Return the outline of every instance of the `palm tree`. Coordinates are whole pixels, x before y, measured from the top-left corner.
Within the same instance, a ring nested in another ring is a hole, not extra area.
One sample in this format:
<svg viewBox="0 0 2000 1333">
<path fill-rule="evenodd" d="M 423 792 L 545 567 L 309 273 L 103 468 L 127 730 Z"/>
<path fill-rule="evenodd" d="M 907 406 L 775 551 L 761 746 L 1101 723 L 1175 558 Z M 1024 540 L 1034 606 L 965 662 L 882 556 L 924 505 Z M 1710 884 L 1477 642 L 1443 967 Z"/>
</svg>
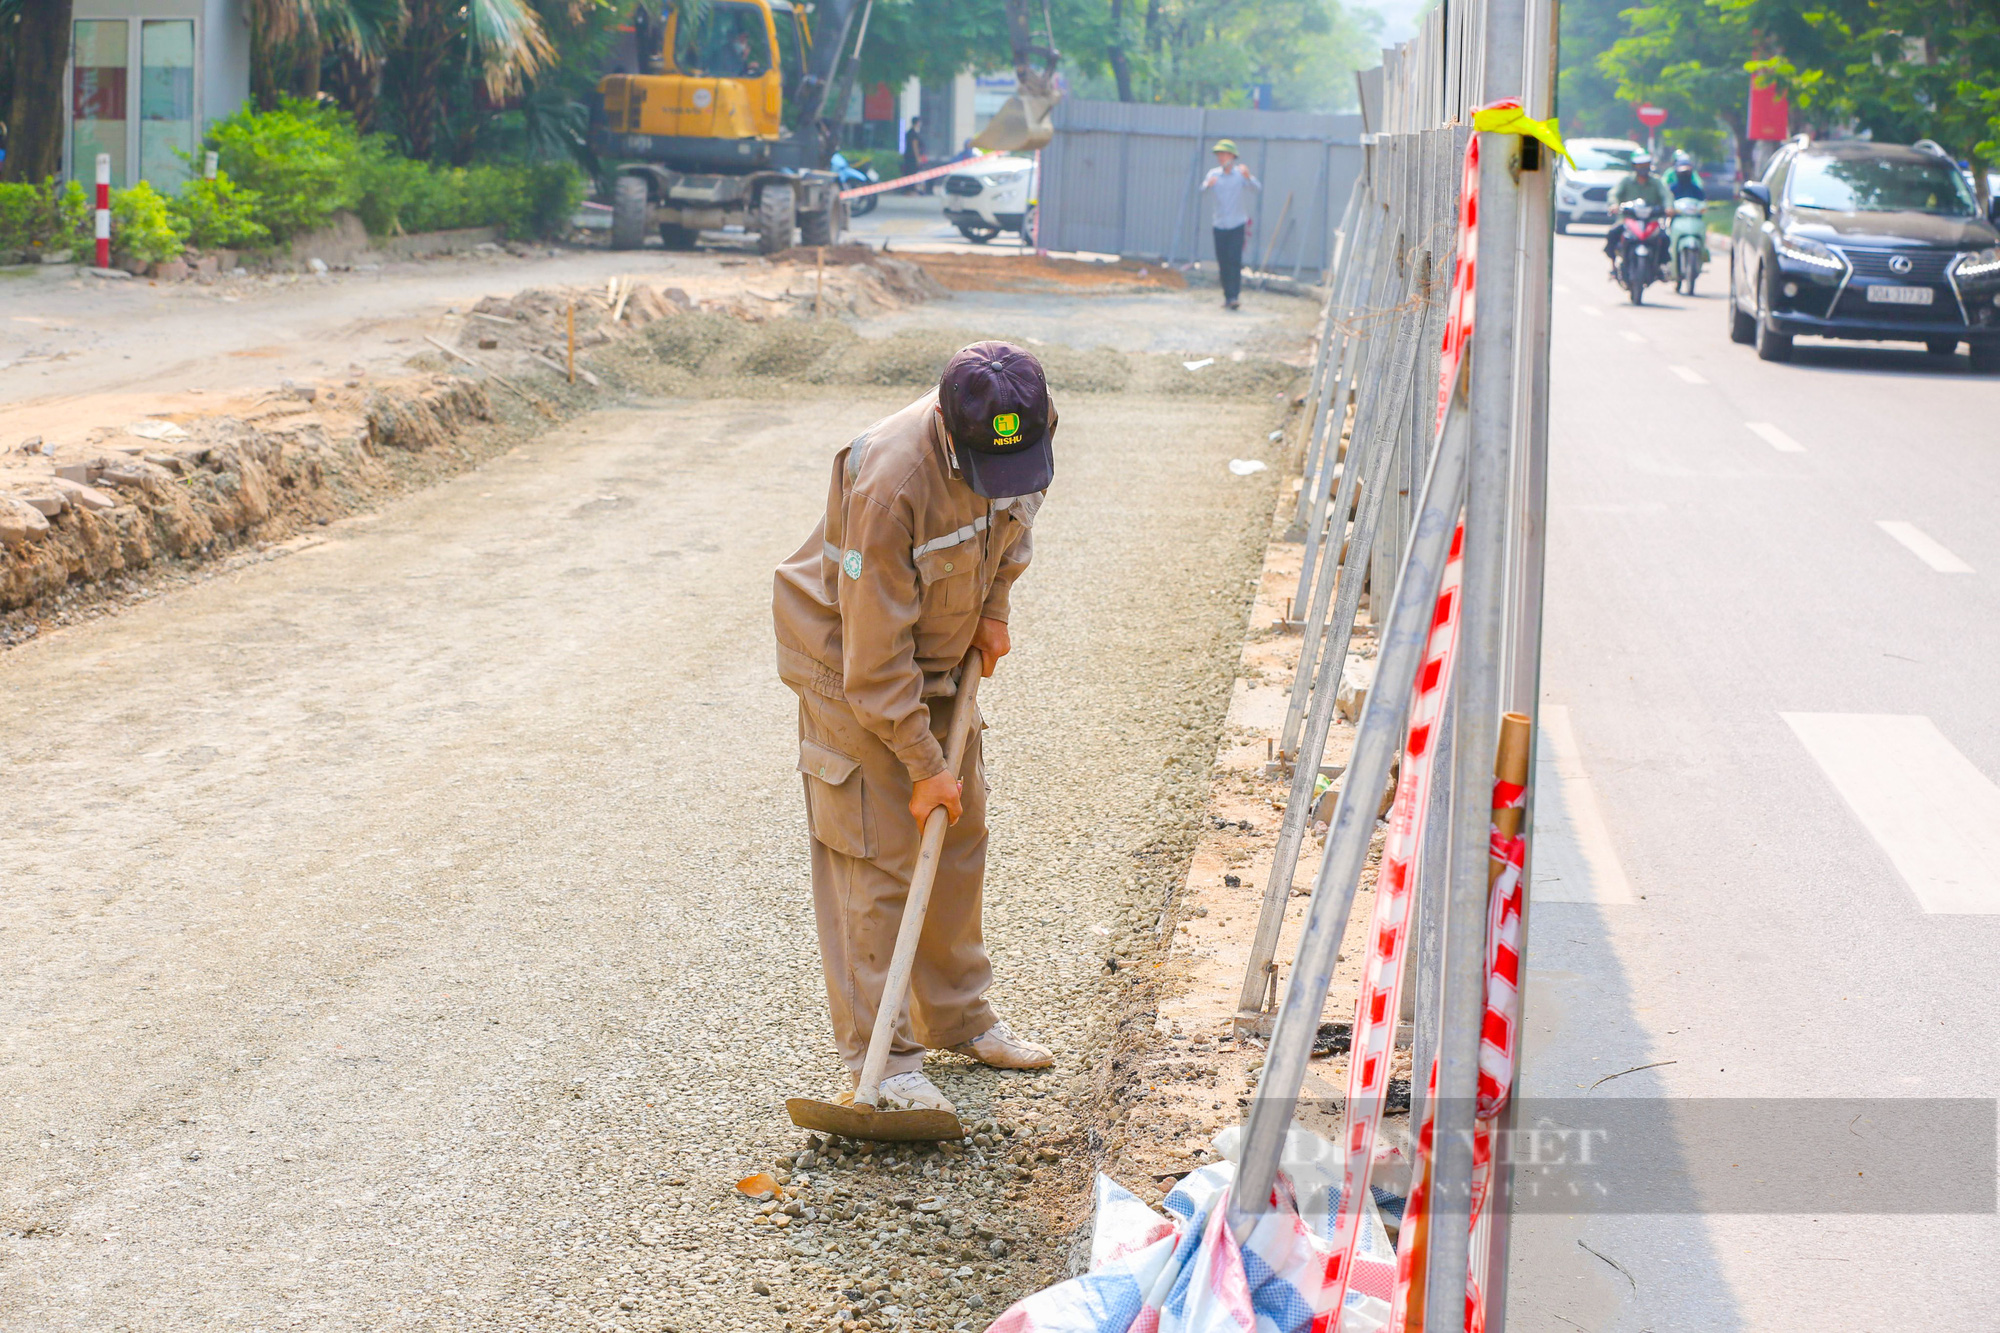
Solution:
<svg viewBox="0 0 2000 1333">
<path fill-rule="evenodd" d="M 596 0 L 495 0 L 250 0 L 253 41 L 253 92 L 259 105 L 270 108 L 281 94 L 317 98 L 325 55 L 335 55 L 335 82 L 363 130 L 373 127 L 376 99 L 386 78 L 407 146 L 414 157 L 430 158 L 440 143 L 448 100 L 469 75 L 495 103 L 518 93 L 527 80 L 556 58 L 543 13 L 558 21 L 580 22 Z"/>
<path fill-rule="evenodd" d="M 412 157 L 428 159 L 436 153 L 444 125 L 448 68 L 456 59 L 478 78 L 490 100 L 498 102 L 518 92 L 526 79 L 551 62 L 556 54 L 539 14 L 530 0 L 403 0 L 405 20 L 390 77 L 401 114 L 403 134 Z M 577 20 L 590 6 L 590 0 L 567 0 L 566 7 Z"/>
</svg>

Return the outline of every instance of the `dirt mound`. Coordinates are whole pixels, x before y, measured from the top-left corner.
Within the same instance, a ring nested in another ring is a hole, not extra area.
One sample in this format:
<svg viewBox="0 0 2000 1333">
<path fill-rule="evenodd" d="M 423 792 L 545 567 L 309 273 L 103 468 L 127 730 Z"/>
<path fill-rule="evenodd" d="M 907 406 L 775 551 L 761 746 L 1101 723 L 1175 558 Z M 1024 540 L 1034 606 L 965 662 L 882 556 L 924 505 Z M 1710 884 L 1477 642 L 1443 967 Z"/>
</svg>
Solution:
<svg viewBox="0 0 2000 1333">
<path fill-rule="evenodd" d="M 775 320 L 754 324 L 716 312 L 703 311 L 669 317 L 647 327 L 643 338 L 619 346 L 605 365 L 634 386 L 669 395 L 766 397 L 788 393 L 792 384 L 890 386 L 920 390 L 935 384 L 945 364 L 957 349 L 992 335 L 974 328 L 945 326 L 908 330 L 878 339 L 864 338 L 845 322 L 829 319 Z M 1051 389 L 1059 395 L 1140 392 L 1180 397 L 1234 398 L 1288 392 L 1300 373 L 1296 367 L 1266 357 L 1216 361 L 1191 372 L 1177 356 L 1038 343 L 1029 348 L 1043 363 Z"/>
<path fill-rule="evenodd" d="M 444 450 L 473 424 L 494 419 L 488 392 L 476 382 L 450 377 L 380 386 L 353 409 L 312 410 L 250 420 L 229 416 L 191 419 L 171 445 L 112 447 L 84 466 L 88 481 L 54 493 L 63 502 L 29 538 L 0 545 L 0 610 L 17 610 L 81 584 L 116 581 L 162 561 L 203 558 L 241 542 L 278 540 L 308 525 L 337 517 L 397 483 L 386 449 L 405 455 Z"/>
<path fill-rule="evenodd" d="M 1045 291 L 1182 290 L 1189 284 L 1181 273 L 1163 264 L 1134 260 L 1096 262 L 1029 255 L 928 254 L 908 256 L 944 289 L 954 291 Z"/>
</svg>

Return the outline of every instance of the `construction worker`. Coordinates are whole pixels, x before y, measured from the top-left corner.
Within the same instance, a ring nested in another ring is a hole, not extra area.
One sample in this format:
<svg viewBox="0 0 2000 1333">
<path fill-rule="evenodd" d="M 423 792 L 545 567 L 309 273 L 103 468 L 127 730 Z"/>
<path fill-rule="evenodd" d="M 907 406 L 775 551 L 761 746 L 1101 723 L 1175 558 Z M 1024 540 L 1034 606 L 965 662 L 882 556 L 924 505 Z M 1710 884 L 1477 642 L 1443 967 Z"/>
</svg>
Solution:
<svg viewBox="0 0 2000 1333">
<path fill-rule="evenodd" d="M 1252 190 L 1261 192 L 1261 184 L 1240 161 L 1236 143 L 1226 138 L 1216 142 L 1212 149 L 1217 164 L 1205 176 L 1200 189 L 1214 193 L 1212 234 L 1225 309 L 1240 309 L 1239 299 L 1241 266 L 1250 218 L 1247 195 Z"/>
<path fill-rule="evenodd" d="M 980 648 L 987 676 L 1007 654 L 1010 587 L 1029 563 L 1031 527 L 1053 473 L 1052 439 L 1058 420 L 1037 358 L 1010 343 L 981 342 L 955 353 L 935 390 L 863 431 L 834 458 L 824 516 L 809 538 L 776 572 L 774 606 L 780 676 L 799 696 L 800 770 L 804 776 L 818 936 L 836 1044 L 858 1084 L 928 813 L 941 805 L 951 819 L 915 960 L 908 1013 L 900 1017 L 880 1091 L 885 1109 L 955 1109 L 920 1069 L 926 1048 L 948 1048 L 1000 1069 L 1050 1066 L 1052 1053 L 1011 1033 L 984 997 L 993 973 L 983 941 L 981 910 L 986 842 L 986 786 L 978 725 L 971 733 L 961 774 L 947 773 L 943 747 L 959 667 L 970 648 Z"/>
</svg>

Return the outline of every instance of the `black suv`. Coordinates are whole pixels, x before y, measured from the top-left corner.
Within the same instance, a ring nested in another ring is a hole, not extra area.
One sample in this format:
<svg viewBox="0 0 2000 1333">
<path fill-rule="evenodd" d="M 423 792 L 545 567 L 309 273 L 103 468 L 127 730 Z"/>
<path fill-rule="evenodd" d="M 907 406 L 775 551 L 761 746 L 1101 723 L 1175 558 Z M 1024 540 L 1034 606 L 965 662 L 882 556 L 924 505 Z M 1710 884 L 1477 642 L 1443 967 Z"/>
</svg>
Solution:
<svg viewBox="0 0 2000 1333">
<path fill-rule="evenodd" d="M 1924 343 L 1933 354 L 1950 355 L 1966 341 L 1975 372 L 2000 372 L 2000 202 L 1982 218 L 1970 182 L 1942 150 L 1927 141 L 1905 147 L 1860 141 L 1814 142 L 1800 138 L 1778 150 L 1760 182 L 1744 184 L 1733 226 L 1728 315 L 1731 340 L 1755 345 L 1760 358 L 1778 362 L 1790 357 L 1795 336 Z"/>
</svg>

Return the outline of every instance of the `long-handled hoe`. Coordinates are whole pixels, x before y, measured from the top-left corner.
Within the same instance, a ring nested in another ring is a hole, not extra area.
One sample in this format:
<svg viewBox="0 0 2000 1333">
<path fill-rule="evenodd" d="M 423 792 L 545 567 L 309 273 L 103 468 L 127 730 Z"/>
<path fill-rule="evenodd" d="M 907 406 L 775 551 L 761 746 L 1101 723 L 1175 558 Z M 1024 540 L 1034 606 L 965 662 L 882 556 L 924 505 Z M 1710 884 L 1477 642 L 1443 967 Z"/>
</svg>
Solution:
<svg viewBox="0 0 2000 1333">
<path fill-rule="evenodd" d="M 931 811 L 925 821 L 920 852 L 905 903 L 892 960 L 885 981 L 859 1083 L 851 1105 L 803 1097 L 789 1098 L 785 1105 L 794 1125 L 820 1132 L 876 1141 L 931 1141 L 963 1138 L 965 1130 L 954 1112 L 928 1109 L 880 1110 L 878 1103 L 891 1041 L 903 1007 L 948 824 L 947 812 L 940 806 Z M 975 698 L 983 666 L 982 654 L 975 647 L 965 657 L 951 716 L 946 750 L 947 772 L 959 774 L 976 711 Z"/>
</svg>

